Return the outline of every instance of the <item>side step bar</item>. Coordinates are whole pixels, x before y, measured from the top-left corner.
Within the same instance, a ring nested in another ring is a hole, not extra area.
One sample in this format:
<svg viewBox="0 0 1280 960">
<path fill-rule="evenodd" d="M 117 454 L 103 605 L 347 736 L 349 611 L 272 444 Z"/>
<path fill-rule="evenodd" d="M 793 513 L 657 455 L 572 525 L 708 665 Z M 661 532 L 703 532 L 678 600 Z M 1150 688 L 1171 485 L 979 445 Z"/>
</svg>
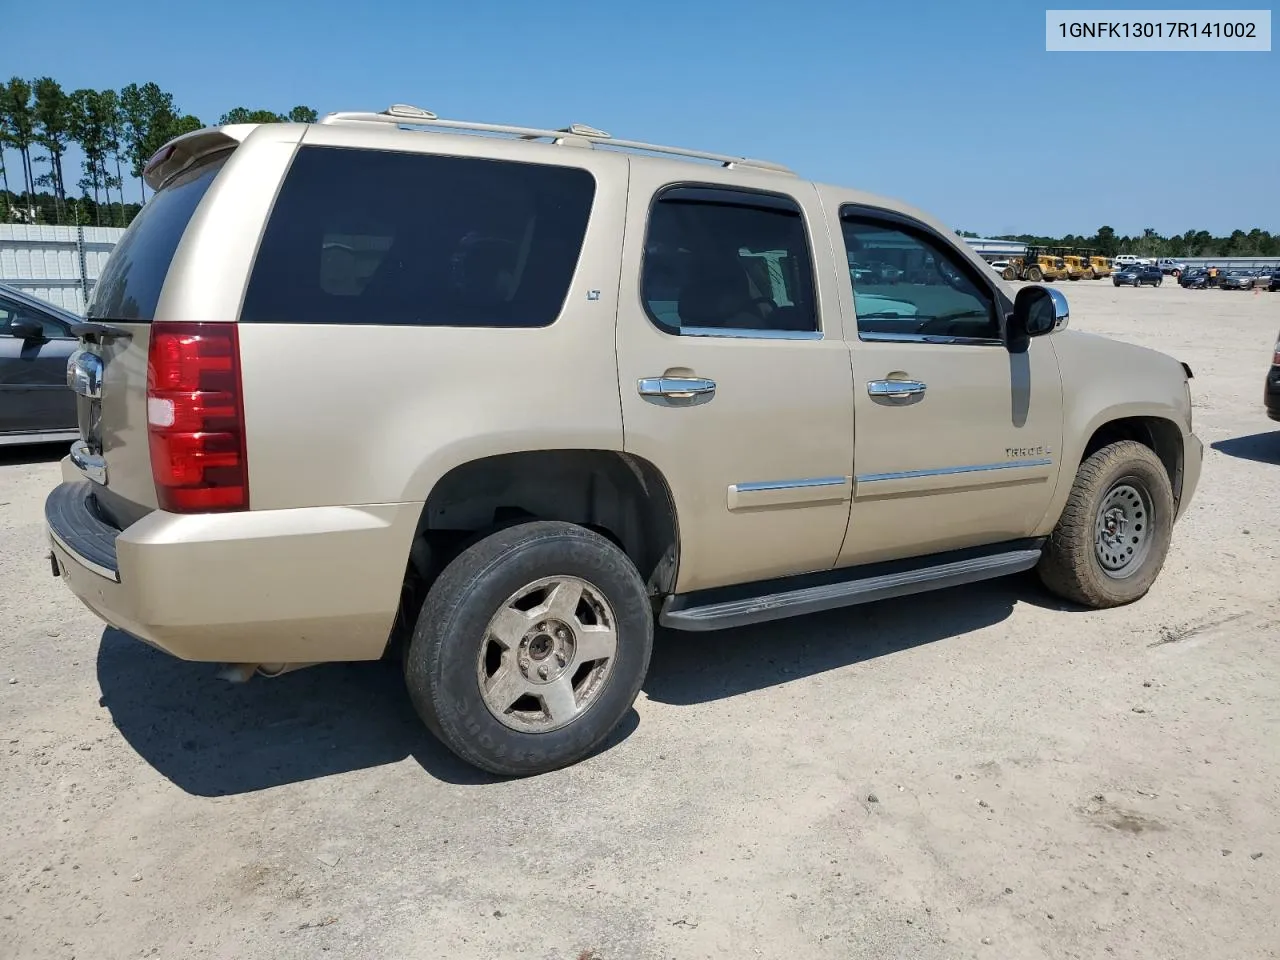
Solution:
<svg viewBox="0 0 1280 960">
<path fill-rule="evenodd" d="M 1035 567 L 1041 556 L 1041 546 L 1037 545 L 877 574 L 871 569 L 841 571 L 846 579 L 743 597 L 699 603 L 693 594 L 676 595 L 666 599 L 659 617 L 660 624 L 671 629 L 690 631 L 708 631 L 741 626 L 955 586 L 1017 573 Z M 781 583 L 774 580 L 770 585 L 776 587 Z"/>
</svg>

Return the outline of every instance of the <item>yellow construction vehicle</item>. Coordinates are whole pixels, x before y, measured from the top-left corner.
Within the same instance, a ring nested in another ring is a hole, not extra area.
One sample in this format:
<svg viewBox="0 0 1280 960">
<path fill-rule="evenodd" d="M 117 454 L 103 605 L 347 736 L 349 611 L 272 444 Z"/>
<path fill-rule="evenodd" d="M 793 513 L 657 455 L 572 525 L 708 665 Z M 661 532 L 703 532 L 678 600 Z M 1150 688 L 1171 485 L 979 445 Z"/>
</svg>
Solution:
<svg viewBox="0 0 1280 960">
<path fill-rule="evenodd" d="M 1012 258 L 1002 275 L 1005 280 L 1024 280 L 1032 282 L 1051 281 L 1067 278 L 1068 274 L 1065 261 L 1062 257 L 1046 252 L 1043 248 L 1029 247 L 1025 256 Z"/>
<path fill-rule="evenodd" d="M 1094 279 L 1101 279 L 1110 276 L 1114 269 L 1112 262 L 1108 257 L 1102 256 L 1091 256 L 1089 259 L 1093 272 Z"/>
<path fill-rule="evenodd" d="M 1094 279 L 1094 274 L 1090 259 L 1086 257 L 1077 255 L 1067 255 L 1062 258 L 1064 260 L 1068 279 L 1074 281 L 1082 279 Z"/>
</svg>

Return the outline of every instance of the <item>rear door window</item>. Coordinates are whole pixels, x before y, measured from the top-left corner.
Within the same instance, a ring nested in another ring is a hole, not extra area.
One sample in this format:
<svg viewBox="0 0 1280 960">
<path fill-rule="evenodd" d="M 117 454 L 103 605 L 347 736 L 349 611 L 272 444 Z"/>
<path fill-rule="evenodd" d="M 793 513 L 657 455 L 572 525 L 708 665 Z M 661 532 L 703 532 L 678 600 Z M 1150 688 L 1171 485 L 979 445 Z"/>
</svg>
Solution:
<svg viewBox="0 0 1280 960">
<path fill-rule="evenodd" d="M 197 207 L 231 152 L 227 151 L 213 155 L 185 170 L 152 196 L 131 224 L 113 251 L 93 291 L 85 314 L 90 318 L 149 323 L 153 319 L 163 284 L 177 247 Z"/>
<path fill-rule="evenodd" d="M 262 240 L 240 316 L 241 322 L 447 326 L 538 327 L 551 324 L 561 311 L 579 259 L 595 192 L 595 179 L 585 169 L 495 160 L 314 146 L 300 149 L 285 179 Z"/>
</svg>

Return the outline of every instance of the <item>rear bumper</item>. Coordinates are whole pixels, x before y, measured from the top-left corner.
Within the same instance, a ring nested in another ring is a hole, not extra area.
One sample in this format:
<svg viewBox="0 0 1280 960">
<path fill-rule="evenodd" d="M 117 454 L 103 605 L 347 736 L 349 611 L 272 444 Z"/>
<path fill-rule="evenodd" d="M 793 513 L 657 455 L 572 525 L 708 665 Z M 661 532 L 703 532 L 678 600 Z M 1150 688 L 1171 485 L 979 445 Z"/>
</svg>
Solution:
<svg viewBox="0 0 1280 960">
<path fill-rule="evenodd" d="M 394 621 L 411 540 L 422 506 L 415 503 L 194 515 L 153 512 L 122 531 L 116 531 L 95 514 L 90 482 L 70 479 L 53 490 L 46 501 L 46 521 L 57 572 L 71 591 L 91 610 L 109 624 L 181 659 L 218 662 L 287 663 L 376 659 L 382 655 Z"/>
</svg>

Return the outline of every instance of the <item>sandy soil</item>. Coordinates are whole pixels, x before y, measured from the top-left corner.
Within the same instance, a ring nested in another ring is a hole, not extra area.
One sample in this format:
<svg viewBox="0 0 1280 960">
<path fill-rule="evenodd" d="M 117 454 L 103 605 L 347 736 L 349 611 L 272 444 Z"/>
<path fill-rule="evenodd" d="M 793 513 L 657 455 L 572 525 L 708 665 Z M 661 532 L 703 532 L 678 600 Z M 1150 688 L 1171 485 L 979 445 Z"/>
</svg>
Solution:
<svg viewBox="0 0 1280 960">
<path fill-rule="evenodd" d="M 382 664 L 323 667 L 236 687 L 215 680 L 215 666 L 176 662 L 101 626 L 48 573 L 40 512 L 60 451 L 0 451 L 0 809 L 0 958 L 246 957 L 849 958 L 1251 958 L 1280 956 L 1275 920 L 1280 888 L 1280 433 L 1261 411 L 1262 377 L 1280 325 L 1280 295 L 1125 288 L 1065 283 L 1075 326 L 1162 348 L 1194 366 L 1196 429 L 1209 446 L 1201 487 L 1160 580 L 1144 602 L 1103 614 L 1063 609 L 1026 577 L 714 636 L 661 634 L 642 700 L 609 749 L 578 767 L 522 782 L 493 782 L 453 760 L 416 723 L 394 670 Z"/>
</svg>

